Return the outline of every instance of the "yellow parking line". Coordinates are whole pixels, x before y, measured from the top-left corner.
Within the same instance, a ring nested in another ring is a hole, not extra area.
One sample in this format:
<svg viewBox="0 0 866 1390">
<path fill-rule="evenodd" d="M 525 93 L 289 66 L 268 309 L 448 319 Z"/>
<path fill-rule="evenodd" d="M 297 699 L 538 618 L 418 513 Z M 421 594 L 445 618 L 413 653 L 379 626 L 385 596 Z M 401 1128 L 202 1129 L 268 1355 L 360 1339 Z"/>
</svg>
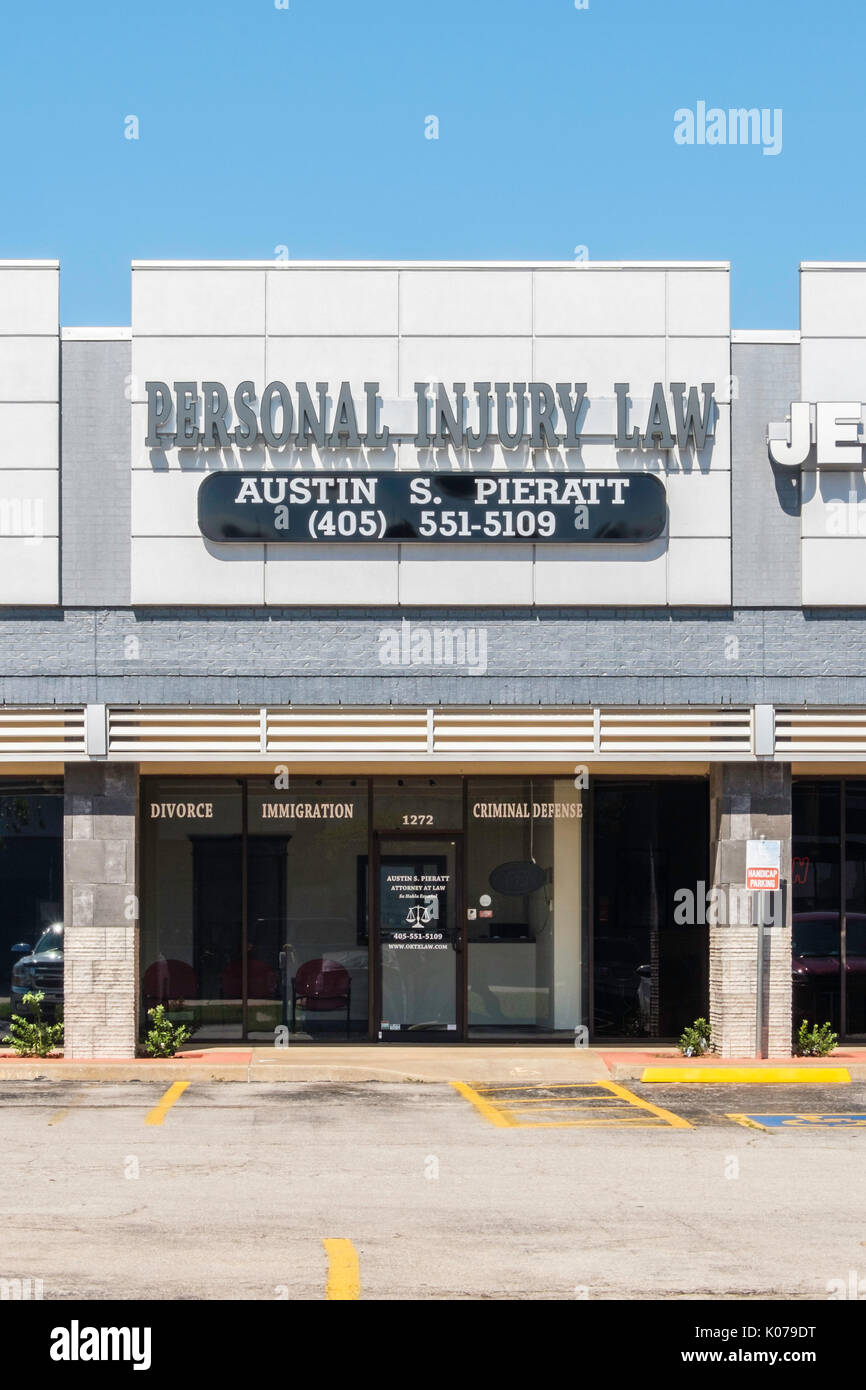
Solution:
<svg viewBox="0 0 866 1390">
<path fill-rule="evenodd" d="M 610 1128 L 615 1122 L 619 1128 L 659 1128 L 651 1119 L 639 1120 L 627 1118 L 620 1121 L 596 1119 L 523 1122 L 514 1126 L 520 1130 L 542 1128 L 580 1128 L 605 1127 Z"/>
<path fill-rule="evenodd" d="M 726 1116 L 729 1119 L 744 1127 L 765 1132 L 769 1132 L 768 1127 L 761 1124 L 753 1120 L 748 1116 L 744 1114 L 731 1113 Z"/>
<path fill-rule="evenodd" d="M 326 1239 L 322 1242 L 328 1257 L 328 1270 L 325 1295 L 326 1300 L 359 1300 L 361 1290 L 359 1257 L 350 1239 Z"/>
<path fill-rule="evenodd" d="M 688 1120 L 638 1097 L 626 1088 L 615 1082 L 609 1081 L 603 1084 L 614 1094 L 626 1099 L 632 1104 L 648 1111 L 663 1119 L 674 1128 L 690 1128 L 694 1127 Z"/>
<path fill-rule="evenodd" d="M 82 1098 L 93 1090 L 93 1086 L 89 1084 L 80 1086 L 75 1097 L 75 1104 L 59 1110 L 51 1115 L 47 1122 L 47 1126 L 53 1126 L 59 1124 L 68 1117 L 72 1109 L 80 1108 L 82 1104 L 86 1104 L 86 1102 L 82 1102 Z"/>
<path fill-rule="evenodd" d="M 513 1122 L 504 1115 L 501 1111 L 491 1104 L 474 1088 L 463 1082 L 452 1080 L 451 1085 L 466 1099 L 492 1124 L 498 1127 L 514 1127 Z"/>
<path fill-rule="evenodd" d="M 488 1086 L 477 1085 L 476 1089 L 482 1093 L 493 1092 L 497 1093 L 504 1092 L 534 1090 L 543 1089 L 547 1090 L 566 1089 L 574 1090 L 581 1089 L 594 1090 L 600 1083 L 596 1081 L 584 1082 L 548 1083 L 539 1082 L 513 1087 L 498 1086 L 494 1085 Z"/>
<path fill-rule="evenodd" d="M 592 1104 L 621 1106 L 621 1102 L 618 1097 L 608 1094 L 599 1093 L 595 1095 L 573 1096 L 567 1096 L 560 1098 L 554 1096 L 542 1095 L 535 1097 L 522 1097 L 518 1099 L 509 1099 L 503 1102 L 510 1110 L 518 1107 L 546 1105 L 561 1107 L 565 1107 L 572 1104 L 576 1106 L 583 1106 Z M 487 1103 L 496 1103 L 495 1095 L 492 1101 Z"/>
<path fill-rule="evenodd" d="M 653 1124 L 650 1115 L 672 1128 L 693 1128 L 688 1120 L 638 1097 L 621 1085 L 610 1081 L 583 1083 L 554 1083 L 556 1089 L 585 1091 L 583 1095 L 565 1095 L 560 1098 L 546 1094 L 510 1098 L 513 1091 L 549 1091 L 555 1087 L 538 1083 L 533 1087 L 474 1087 L 462 1082 L 451 1081 L 452 1086 L 494 1126 L 519 1128 L 582 1127 L 613 1125 L 645 1127 Z M 543 1115 L 562 1115 L 562 1119 L 542 1119 Z"/>
<path fill-rule="evenodd" d="M 167 1113 L 180 1097 L 190 1084 L 188 1081 L 179 1081 L 174 1083 L 169 1087 L 155 1107 L 150 1110 L 145 1118 L 145 1124 L 153 1126 L 161 1126 Z"/>
<path fill-rule="evenodd" d="M 518 1127 L 524 1128 L 536 1123 L 548 1123 L 554 1120 L 561 1124 L 569 1124 L 580 1123 L 601 1125 L 606 1124 L 655 1123 L 655 1119 L 650 1117 L 645 1113 L 619 1111 L 615 1113 L 608 1112 L 602 1116 L 597 1112 L 561 1112 L 553 1110 L 551 1111 L 531 1112 L 531 1115 L 517 1117 L 515 1122 Z"/>
<path fill-rule="evenodd" d="M 524 1102 L 519 1109 L 510 1105 L 504 1107 L 507 1113 L 518 1117 L 525 1116 L 530 1117 L 545 1111 L 551 1111 L 558 1113 L 574 1111 L 585 1114 L 602 1117 L 611 1113 L 624 1114 L 632 1112 L 633 1106 L 613 1096 L 606 1098 L 607 1104 L 588 1103 L 579 1099 L 575 1101 L 550 1099 L 540 1100 L 536 1103 Z"/>
</svg>

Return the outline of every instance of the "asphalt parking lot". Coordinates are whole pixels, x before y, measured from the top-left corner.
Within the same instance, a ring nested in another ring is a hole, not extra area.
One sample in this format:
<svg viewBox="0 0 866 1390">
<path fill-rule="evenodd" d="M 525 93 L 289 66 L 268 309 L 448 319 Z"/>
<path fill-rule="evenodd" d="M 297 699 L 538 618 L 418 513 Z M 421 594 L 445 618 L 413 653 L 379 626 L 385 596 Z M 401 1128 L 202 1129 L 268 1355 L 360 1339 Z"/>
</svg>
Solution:
<svg viewBox="0 0 866 1390">
<path fill-rule="evenodd" d="M 828 1298 L 835 1287 L 866 1287 L 866 1212 L 862 1195 L 866 1086 L 558 1086 L 469 1088 L 471 1096 L 448 1084 L 226 1084 L 68 1083 L 47 1080 L 0 1085 L 0 1142 L 4 1156 L 1 1279 L 40 1279 L 43 1299 L 489 1299 Z M 773 1127 L 752 1128 L 741 1117 L 779 1115 L 812 1117 Z"/>
</svg>

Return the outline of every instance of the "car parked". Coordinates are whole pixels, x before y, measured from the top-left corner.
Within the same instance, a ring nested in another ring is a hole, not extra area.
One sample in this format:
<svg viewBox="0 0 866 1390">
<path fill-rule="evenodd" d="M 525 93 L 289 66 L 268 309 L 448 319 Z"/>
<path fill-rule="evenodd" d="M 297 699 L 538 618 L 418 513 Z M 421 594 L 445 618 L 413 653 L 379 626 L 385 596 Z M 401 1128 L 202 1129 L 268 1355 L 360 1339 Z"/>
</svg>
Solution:
<svg viewBox="0 0 866 1390">
<path fill-rule="evenodd" d="M 33 947 L 23 941 L 13 946 L 12 951 L 20 956 L 11 970 L 11 1013 L 22 1012 L 22 1000 L 25 993 L 39 991 L 44 995 L 43 1010 L 46 1015 L 54 1012 L 63 1005 L 64 968 L 63 945 L 63 923 L 56 923 L 44 929 Z"/>
</svg>

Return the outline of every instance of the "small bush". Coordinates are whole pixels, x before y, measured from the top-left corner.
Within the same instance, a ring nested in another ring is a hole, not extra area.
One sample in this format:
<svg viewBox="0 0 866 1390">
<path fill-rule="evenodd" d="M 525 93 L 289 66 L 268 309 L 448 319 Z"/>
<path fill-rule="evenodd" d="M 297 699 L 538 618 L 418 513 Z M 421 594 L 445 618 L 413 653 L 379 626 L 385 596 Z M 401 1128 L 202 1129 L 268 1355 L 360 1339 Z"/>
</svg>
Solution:
<svg viewBox="0 0 866 1390">
<path fill-rule="evenodd" d="M 713 1049 L 710 1026 L 705 1018 L 697 1018 L 692 1025 L 685 1028 L 679 1040 L 678 1046 L 681 1053 L 687 1057 L 704 1055 Z"/>
<path fill-rule="evenodd" d="M 819 1027 L 815 1024 L 810 1028 L 807 1020 L 803 1019 L 799 1028 L 796 1041 L 796 1055 L 803 1056 L 825 1056 L 832 1052 L 838 1043 L 838 1035 L 832 1032 L 830 1023 L 826 1022 Z"/>
<path fill-rule="evenodd" d="M 24 1057 L 34 1056 L 45 1058 L 63 1043 L 64 1026 L 62 1021 L 50 1023 L 43 1020 L 41 1010 L 44 992 L 27 992 L 22 999 L 22 1004 L 33 1012 L 31 1017 L 25 1017 L 15 1014 L 11 1015 L 10 1033 L 2 1038 L 2 1042 L 10 1044 L 17 1055 Z"/>
<path fill-rule="evenodd" d="M 184 1025 L 175 1025 L 166 1017 L 164 1005 L 160 1004 L 148 1011 L 148 1017 L 154 1022 L 145 1039 L 145 1051 L 150 1057 L 171 1058 L 191 1036 L 190 1030 Z"/>
</svg>

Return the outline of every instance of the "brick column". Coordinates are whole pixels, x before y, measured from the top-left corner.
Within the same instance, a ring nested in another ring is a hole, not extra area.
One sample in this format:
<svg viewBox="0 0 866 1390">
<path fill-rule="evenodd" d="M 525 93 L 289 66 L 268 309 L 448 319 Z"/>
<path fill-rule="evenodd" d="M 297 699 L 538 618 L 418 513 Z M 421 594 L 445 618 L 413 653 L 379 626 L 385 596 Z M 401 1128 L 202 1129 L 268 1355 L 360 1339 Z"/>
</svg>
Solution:
<svg viewBox="0 0 866 1390">
<path fill-rule="evenodd" d="M 70 1057 L 135 1057 L 137 1030 L 138 964 L 137 830 L 138 812 L 138 769 L 135 765 L 100 762 L 65 766 L 64 841 L 64 990 L 65 1054 Z"/>
<path fill-rule="evenodd" d="M 719 923 L 709 927 L 710 965 L 710 1020 L 717 1049 L 726 1057 L 755 1056 L 757 949 L 757 927 L 752 925 L 753 895 L 745 891 L 746 840 L 764 838 L 781 840 L 781 878 L 783 889 L 777 924 L 764 931 L 764 1038 L 768 1057 L 786 1057 L 791 1055 L 791 768 L 778 764 L 728 764 L 713 765 L 710 780 L 711 873 Z"/>
</svg>

